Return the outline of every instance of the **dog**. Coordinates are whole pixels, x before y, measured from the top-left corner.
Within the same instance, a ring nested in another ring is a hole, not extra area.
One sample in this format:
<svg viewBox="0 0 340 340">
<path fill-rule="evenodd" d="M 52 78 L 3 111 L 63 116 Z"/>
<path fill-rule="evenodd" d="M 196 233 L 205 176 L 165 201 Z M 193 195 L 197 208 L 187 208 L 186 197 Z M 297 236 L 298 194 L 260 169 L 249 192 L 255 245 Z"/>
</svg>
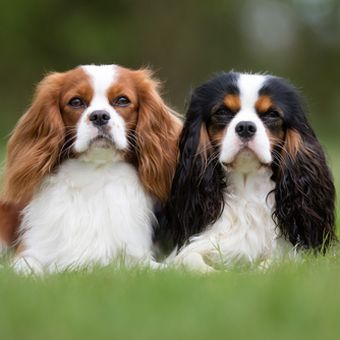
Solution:
<svg viewBox="0 0 340 340">
<path fill-rule="evenodd" d="M 2 211 L 6 215 L 9 206 L 24 206 L 20 216 L 20 225 L 17 231 L 6 232 L 17 245 L 14 267 L 18 273 L 50 273 L 88 268 L 95 265 L 104 266 L 119 258 L 124 259 L 124 263 L 144 263 L 148 265 L 156 265 L 153 259 L 153 230 L 155 206 L 167 198 L 176 165 L 178 137 L 181 129 L 181 121 L 172 110 L 167 107 L 159 95 L 158 84 L 148 69 L 132 70 L 116 65 L 84 65 L 66 72 L 49 74 L 39 83 L 32 105 L 19 121 L 10 139 L 5 169 Z M 13 229 L 19 218 L 8 215 Z"/>
<path fill-rule="evenodd" d="M 226 268 L 240 263 L 253 264 L 268 263 L 285 255 L 295 255 L 300 248 L 324 252 L 335 239 L 334 214 L 335 191 L 331 173 L 326 162 L 325 155 L 319 142 L 307 120 L 300 96 L 295 88 L 286 81 L 275 76 L 230 72 L 221 74 L 200 86 L 193 93 L 180 139 L 180 156 L 169 199 L 160 215 L 160 229 L 158 233 L 165 249 L 180 249 L 174 261 L 195 270 L 209 271 L 219 266 Z"/>
</svg>

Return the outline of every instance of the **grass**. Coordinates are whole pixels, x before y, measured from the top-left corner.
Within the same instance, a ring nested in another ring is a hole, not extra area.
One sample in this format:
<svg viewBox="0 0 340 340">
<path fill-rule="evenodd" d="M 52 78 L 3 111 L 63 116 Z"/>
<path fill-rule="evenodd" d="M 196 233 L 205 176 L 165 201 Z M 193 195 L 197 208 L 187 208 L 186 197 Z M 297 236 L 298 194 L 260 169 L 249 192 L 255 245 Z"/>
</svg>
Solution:
<svg viewBox="0 0 340 340">
<path fill-rule="evenodd" d="M 90 274 L 82 273 L 69 273 L 38 279 L 18 277 L 7 268 L 0 270 L 0 339 L 50 340 L 57 339 L 135 339 L 144 340 L 163 339 L 282 339 L 336 339 L 340 333 L 339 315 L 340 311 L 340 246 L 325 257 L 306 256 L 304 260 L 298 263 L 283 263 L 272 267 L 266 272 L 239 270 L 203 275 L 167 270 L 159 272 L 137 270 L 129 271 L 110 268 L 98 269 Z M 337 187 L 340 187 L 340 157 L 336 148 L 329 147 L 329 153 Z"/>
<path fill-rule="evenodd" d="M 307 259 L 303 264 L 284 264 L 271 269 L 267 273 L 255 272 L 242 272 L 220 273 L 206 276 L 170 271 L 160 272 L 138 271 L 131 272 L 114 270 L 109 268 L 96 270 L 93 274 L 78 273 L 64 274 L 39 280 L 17 277 L 9 271 L 1 271 L 0 276 L 0 339 L 146 339 L 206 339 L 210 338 L 243 339 L 287 339 L 291 338 L 308 339 L 335 339 L 340 332 L 339 314 L 340 306 L 339 284 L 340 280 L 339 261 L 334 258 L 328 257 L 320 259 Z"/>
</svg>

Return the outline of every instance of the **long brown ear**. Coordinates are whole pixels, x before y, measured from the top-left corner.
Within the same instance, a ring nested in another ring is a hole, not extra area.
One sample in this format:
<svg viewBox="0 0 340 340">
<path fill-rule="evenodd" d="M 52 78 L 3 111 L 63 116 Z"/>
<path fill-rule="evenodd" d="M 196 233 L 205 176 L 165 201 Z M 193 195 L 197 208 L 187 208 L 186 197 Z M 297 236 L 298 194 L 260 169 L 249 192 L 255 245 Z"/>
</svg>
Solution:
<svg viewBox="0 0 340 340">
<path fill-rule="evenodd" d="M 182 125 L 180 119 L 175 116 L 162 100 L 158 92 L 158 82 L 152 79 L 150 70 L 140 70 L 136 71 L 139 100 L 139 106 L 138 119 L 136 128 L 137 152 L 138 167 L 140 178 L 145 188 L 161 201 L 165 201 L 168 196 L 172 179 L 174 174 L 177 160 L 178 150 L 178 140 Z"/>
<path fill-rule="evenodd" d="M 15 242 L 18 235 L 18 231 L 20 223 L 20 213 L 23 208 L 24 207 L 17 204 L 10 204 L 0 201 L 0 243 L 3 242 L 8 246 L 12 246 Z"/>
<path fill-rule="evenodd" d="M 8 144 L 7 151 L 7 159 L 5 168 L 4 185 L 4 193 L 3 197 L 6 202 L 27 202 L 30 198 L 36 186 L 39 185 L 43 177 L 47 174 L 52 171 L 59 157 L 60 151 L 64 141 L 64 126 L 59 107 L 59 96 L 60 88 L 64 74 L 54 73 L 49 75 L 38 85 L 34 101 L 28 111 L 22 116 L 14 130 Z"/>
</svg>

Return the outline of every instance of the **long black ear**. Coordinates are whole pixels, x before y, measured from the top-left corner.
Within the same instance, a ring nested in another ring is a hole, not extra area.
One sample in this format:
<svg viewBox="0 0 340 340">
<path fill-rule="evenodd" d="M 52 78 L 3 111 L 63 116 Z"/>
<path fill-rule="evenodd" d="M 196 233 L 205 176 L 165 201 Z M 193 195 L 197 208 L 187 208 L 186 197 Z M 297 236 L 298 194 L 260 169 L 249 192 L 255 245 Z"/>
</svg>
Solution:
<svg viewBox="0 0 340 340">
<path fill-rule="evenodd" d="M 311 248 L 316 250 L 325 251 L 332 241 L 336 240 L 334 223 L 335 221 L 334 211 L 335 199 L 335 190 L 331 173 L 328 167 L 323 150 L 314 133 L 306 121 L 302 131 L 295 129 L 287 129 L 285 141 L 279 157 L 273 163 L 277 165 L 274 171 L 274 175 L 276 182 L 275 196 L 276 202 L 276 209 L 274 213 L 274 217 L 283 235 L 292 242 L 292 244 L 307 249 Z"/>
<path fill-rule="evenodd" d="M 226 186 L 224 171 L 218 159 L 218 151 L 211 143 L 203 116 L 198 110 L 197 106 L 193 100 L 188 111 L 186 121 L 183 130 L 181 134 L 179 147 L 180 151 L 178 163 L 173 182 L 169 199 L 164 208 L 159 215 L 159 228 L 156 232 L 156 236 L 163 246 L 163 249 L 170 250 L 175 246 L 181 247 L 191 236 L 199 233 L 216 220 L 220 215 L 223 209 L 224 205 L 223 193 Z"/>
</svg>

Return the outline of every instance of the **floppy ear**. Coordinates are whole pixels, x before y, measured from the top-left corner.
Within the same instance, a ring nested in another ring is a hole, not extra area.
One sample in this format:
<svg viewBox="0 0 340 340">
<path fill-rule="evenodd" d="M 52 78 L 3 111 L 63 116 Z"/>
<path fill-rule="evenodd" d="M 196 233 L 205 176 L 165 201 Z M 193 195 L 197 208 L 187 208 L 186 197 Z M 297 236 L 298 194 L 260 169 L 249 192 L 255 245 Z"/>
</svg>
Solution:
<svg viewBox="0 0 340 340">
<path fill-rule="evenodd" d="M 17 204 L 11 204 L 0 201 L 0 243 L 3 242 L 9 247 L 14 245 L 18 234 L 21 217 L 20 216 L 21 211 L 24 207 Z"/>
<path fill-rule="evenodd" d="M 64 142 L 64 126 L 59 107 L 59 92 L 62 79 L 62 74 L 54 73 L 47 76 L 38 86 L 34 101 L 28 111 L 22 116 L 14 130 L 7 147 L 7 159 L 5 168 L 4 185 L 4 200 L 8 202 L 27 202 L 44 176 L 52 171 L 58 160 L 61 148 Z"/>
<path fill-rule="evenodd" d="M 178 153 L 178 140 L 182 124 L 179 118 L 177 118 L 165 104 L 158 93 L 158 82 L 152 79 L 151 71 L 145 70 L 134 71 L 137 78 L 139 101 L 138 119 L 135 131 L 136 137 L 136 154 L 140 179 L 146 189 L 162 202 L 166 200 L 168 196 L 176 165 Z"/>
<path fill-rule="evenodd" d="M 159 214 L 160 228 L 156 234 L 160 240 L 165 251 L 170 251 L 176 245 L 180 247 L 192 236 L 199 233 L 219 218 L 224 206 L 225 175 L 214 148 L 210 140 L 205 122 L 203 120 L 203 115 L 195 109 L 193 104 L 191 104 L 180 140 L 180 154 L 179 161 L 174 178 L 169 199 L 163 211 Z"/>
<path fill-rule="evenodd" d="M 334 212 L 335 190 L 331 173 L 327 165 L 324 153 L 314 133 L 306 122 L 306 130 L 303 134 L 294 129 L 288 129 L 281 154 L 281 156 L 273 162 L 278 165 L 274 172 L 276 183 L 275 195 L 276 205 L 274 216 L 283 235 L 290 240 L 293 245 L 297 245 L 304 248 L 312 248 L 318 250 L 325 251 L 327 247 L 332 241 L 336 239 L 334 223 Z"/>
</svg>

